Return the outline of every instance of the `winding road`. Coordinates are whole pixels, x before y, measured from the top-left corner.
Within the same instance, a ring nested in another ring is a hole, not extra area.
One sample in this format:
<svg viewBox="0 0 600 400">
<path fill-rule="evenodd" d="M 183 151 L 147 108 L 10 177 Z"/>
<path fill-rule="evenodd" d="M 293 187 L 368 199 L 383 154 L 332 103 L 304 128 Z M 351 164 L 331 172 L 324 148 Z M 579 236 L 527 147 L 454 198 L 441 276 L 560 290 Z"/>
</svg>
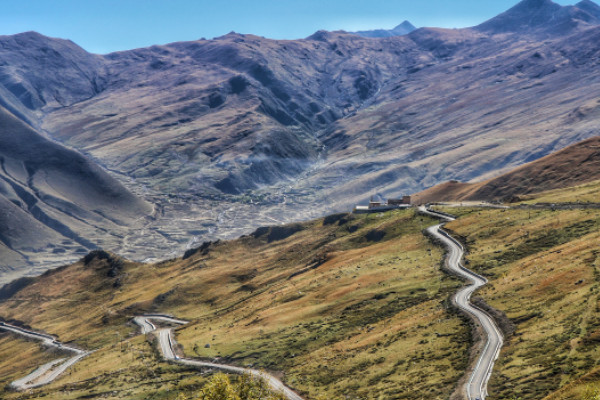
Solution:
<svg viewBox="0 0 600 400">
<path fill-rule="evenodd" d="M 487 279 L 465 268 L 461 262 L 464 254 L 464 250 L 461 244 L 441 228 L 446 223 L 455 219 L 451 216 L 433 211 L 423 206 L 419 208 L 420 212 L 440 219 L 445 222 L 427 229 L 429 234 L 443 242 L 448 249 L 446 264 L 448 269 L 467 280 L 471 283 L 455 294 L 453 301 L 458 307 L 470 315 L 483 329 L 487 337 L 487 341 L 474 367 L 466 386 L 466 395 L 469 400 L 484 400 L 487 395 L 487 386 L 493 370 L 494 364 L 498 357 L 503 343 L 503 335 L 491 316 L 484 311 L 472 305 L 470 301 L 471 294 L 487 283 Z"/>
<path fill-rule="evenodd" d="M 488 283 L 487 279 L 465 268 L 461 263 L 464 253 L 462 245 L 445 231 L 441 229 L 445 223 L 455 219 L 451 216 L 433 211 L 424 207 L 419 207 L 420 212 L 440 219 L 445 222 L 427 229 L 429 234 L 444 243 L 448 250 L 446 261 L 447 268 L 471 283 L 456 293 L 452 301 L 467 313 L 481 326 L 487 337 L 486 342 L 466 384 L 465 390 L 468 400 L 484 400 L 487 396 L 487 385 L 503 344 L 503 335 L 490 315 L 471 304 L 470 298 L 474 291 Z M 148 314 L 133 318 L 133 322 L 139 326 L 142 334 L 155 333 L 158 339 L 161 352 L 165 360 L 186 366 L 215 369 L 237 374 L 246 374 L 265 380 L 273 390 L 283 393 L 288 400 L 305 400 L 283 384 L 279 379 L 263 371 L 179 357 L 175 349 L 175 341 L 172 327 L 156 327 L 155 322 L 170 325 L 184 325 L 189 322 L 162 314 Z M 74 353 L 73 357 L 54 360 L 41 366 L 25 377 L 11 383 L 12 387 L 18 390 L 24 390 L 38 387 L 52 382 L 67 369 L 91 353 L 59 342 L 52 336 L 0 322 L 0 330 L 9 331 L 27 338 L 41 341 L 43 345 Z"/>
<path fill-rule="evenodd" d="M 186 325 L 188 321 L 177 319 L 171 316 L 162 314 L 149 314 L 133 318 L 133 322 L 139 326 L 142 334 L 153 333 L 157 335 L 161 352 L 165 360 L 187 366 L 215 369 L 237 374 L 247 374 L 265 380 L 273 390 L 284 394 L 288 400 L 304 400 L 302 397 L 287 387 L 276 377 L 263 371 L 184 358 L 177 356 L 174 346 L 175 342 L 172 328 L 158 328 L 155 323 Z M 44 346 L 57 348 L 63 351 L 74 353 L 73 357 L 54 360 L 39 367 L 28 375 L 9 384 L 16 390 L 25 390 L 39 387 L 51 383 L 70 367 L 91 353 L 57 341 L 55 337 L 2 322 L 0 322 L 0 329 L 5 330 L 26 338 L 41 341 Z"/>
<path fill-rule="evenodd" d="M 54 360 L 39 367 L 34 371 L 28 375 L 11 383 L 10 386 L 17 390 L 26 390 L 42 386 L 50 383 L 53 381 L 70 367 L 91 353 L 59 342 L 52 336 L 26 329 L 2 322 L 0 322 L 0 330 L 5 330 L 26 338 L 41 341 L 43 346 L 52 347 L 70 353 L 74 353 L 73 357 Z"/>
<path fill-rule="evenodd" d="M 168 361 L 188 366 L 221 370 L 227 372 L 237 374 L 247 374 L 265 380 L 273 390 L 281 393 L 289 400 L 304 400 L 303 398 L 283 384 L 281 381 L 272 375 L 258 370 L 214 363 L 198 360 L 178 357 L 174 348 L 175 341 L 172 328 L 158 328 L 150 321 L 182 325 L 187 324 L 187 321 L 176 319 L 167 315 L 157 314 L 134 317 L 133 322 L 140 326 L 142 334 L 153 332 L 157 335 L 162 355 Z"/>
</svg>

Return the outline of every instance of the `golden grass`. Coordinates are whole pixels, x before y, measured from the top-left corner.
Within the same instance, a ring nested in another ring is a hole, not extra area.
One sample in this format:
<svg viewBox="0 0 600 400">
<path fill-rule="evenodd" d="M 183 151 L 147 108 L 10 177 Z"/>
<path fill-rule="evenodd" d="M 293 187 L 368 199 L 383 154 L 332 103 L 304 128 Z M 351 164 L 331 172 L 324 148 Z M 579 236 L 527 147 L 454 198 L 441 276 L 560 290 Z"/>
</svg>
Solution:
<svg viewBox="0 0 600 400">
<path fill-rule="evenodd" d="M 544 203 L 578 202 L 587 202 L 596 203 L 600 202 L 600 180 L 596 180 L 588 183 L 570 188 L 553 190 L 534 195 L 520 197 L 527 203 L 532 201 Z"/>
<path fill-rule="evenodd" d="M 81 361 L 56 382 L 45 387 L 31 392 L 26 395 L 18 393 L 5 393 L 3 398 L 28 399 L 42 398 L 48 396 L 67 400 L 85 397 L 90 398 L 117 399 L 176 399 L 182 394 L 190 396 L 194 395 L 205 381 L 195 370 L 181 368 L 162 362 L 150 343 L 146 341 L 144 337 L 138 337 L 131 340 L 115 341 L 115 344 L 105 346 Z"/>
<path fill-rule="evenodd" d="M 446 299 L 461 284 L 438 270 L 442 252 L 421 235 L 421 230 L 435 221 L 408 210 L 376 215 L 348 216 L 327 225 L 321 220 L 305 223 L 302 230 L 282 240 L 269 243 L 266 235 L 213 244 L 206 253 L 199 252 L 187 259 L 148 265 L 125 262 L 117 277 L 109 277 L 110 261 L 96 259 L 87 265 L 82 262 L 40 278 L 38 282 L 18 293 L 13 300 L 0 303 L 0 316 L 26 321 L 31 326 L 59 335 L 62 341 L 73 340 L 87 348 L 99 350 L 79 365 L 74 372 L 36 393 L 53 393 L 70 388 L 73 398 L 87 390 L 115 397 L 139 398 L 152 387 L 184 392 L 199 382 L 191 379 L 167 385 L 159 383 L 181 370 L 150 360 L 151 348 L 140 338 L 133 338 L 138 330 L 127 322 L 130 317 L 145 311 L 167 312 L 191 320 L 190 324 L 177 329 L 177 337 L 187 356 L 223 359 L 235 364 L 281 371 L 286 382 L 312 398 L 323 395 L 329 398 L 342 398 L 348 395 L 363 398 L 446 398 L 453 390 L 465 367 L 469 341 L 468 327 L 446 309 Z M 122 353 L 116 343 L 119 338 L 131 342 L 135 353 Z M 113 395 L 107 388 L 113 385 L 125 388 Z M 158 379 L 148 372 L 136 383 L 142 371 L 154 371 Z"/>
<path fill-rule="evenodd" d="M 468 244 L 470 253 L 467 258 L 471 268 L 490 277 L 490 285 L 483 288 L 479 294 L 492 306 L 503 311 L 516 326 L 516 334 L 508 339 L 495 369 L 490 388 L 490 399 L 538 399 L 548 395 L 594 369 L 600 358 L 600 347 L 594 336 L 600 329 L 599 301 L 600 275 L 600 210 L 551 211 L 547 210 L 477 210 L 448 225 L 451 230 L 464 237 Z"/>
<path fill-rule="evenodd" d="M 46 349 L 40 346 L 37 342 L 24 340 L 17 338 L 11 334 L 0 331 L 0 353 L 3 357 L 0 357 L 0 375 L 3 384 L 7 384 L 26 375 L 34 370 L 39 366 L 58 358 L 65 356 L 59 352 Z"/>
</svg>

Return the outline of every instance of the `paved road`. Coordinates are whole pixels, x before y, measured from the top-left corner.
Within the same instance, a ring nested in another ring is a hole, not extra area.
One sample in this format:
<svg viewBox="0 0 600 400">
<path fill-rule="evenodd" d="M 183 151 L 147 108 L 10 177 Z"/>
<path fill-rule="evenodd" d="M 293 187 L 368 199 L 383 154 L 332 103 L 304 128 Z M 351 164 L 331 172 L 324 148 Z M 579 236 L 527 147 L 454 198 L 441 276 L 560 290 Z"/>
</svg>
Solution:
<svg viewBox="0 0 600 400">
<path fill-rule="evenodd" d="M 448 234 L 441 229 L 445 223 L 428 228 L 430 234 L 443 242 L 449 250 L 446 260 L 447 267 L 458 275 L 469 281 L 470 285 L 463 288 L 455 295 L 453 300 L 457 306 L 469 314 L 483 329 L 487 337 L 486 343 L 466 385 L 466 395 L 469 400 L 484 399 L 488 396 L 487 385 L 493 370 L 494 364 L 499 355 L 503 342 L 503 335 L 491 317 L 484 311 L 470 304 L 470 298 L 473 292 L 487 283 L 487 279 L 465 268 L 461 262 L 464 252 L 462 245 Z M 452 217 L 429 210 L 424 207 L 420 207 L 420 212 L 439 218 L 446 222 L 453 221 Z"/>
<path fill-rule="evenodd" d="M 142 333 L 156 332 L 159 341 L 159 345 L 164 358 L 169 361 L 188 366 L 216 369 L 231 373 L 240 374 L 248 374 L 264 380 L 270 385 L 273 390 L 283 393 L 289 400 L 304 400 L 302 397 L 287 387 L 277 378 L 265 372 L 252 369 L 208 362 L 197 360 L 178 357 L 174 348 L 175 340 L 174 340 L 171 328 L 163 328 L 159 329 L 150 321 L 157 321 L 180 325 L 186 324 L 188 322 L 165 315 L 145 315 L 136 317 L 132 320 L 141 328 Z"/>
<path fill-rule="evenodd" d="M 17 390 L 25 390 L 42 386 L 47 384 L 53 381 L 70 367 L 91 353 L 62 343 L 58 341 L 52 336 L 26 329 L 2 322 L 0 322 L 0 329 L 11 332 L 29 339 L 40 340 L 44 346 L 51 347 L 75 354 L 73 357 L 54 360 L 39 367 L 34 371 L 28 375 L 11 383 L 10 386 Z"/>
<path fill-rule="evenodd" d="M 487 395 L 487 384 L 503 343 L 503 336 L 491 317 L 482 310 L 473 306 L 470 302 L 470 298 L 473 292 L 487 283 L 486 279 L 463 267 L 461 261 L 464 253 L 462 245 L 441 229 L 444 223 L 428 228 L 429 233 L 440 240 L 447 246 L 449 251 L 446 261 L 448 268 L 472 283 L 458 292 L 454 298 L 455 304 L 469 314 L 481 325 L 487 336 L 487 342 L 474 368 L 466 387 L 466 393 L 469 400 L 484 399 Z M 140 327 L 143 334 L 156 331 L 164 359 L 184 365 L 217 369 L 232 373 L 241 374 L 245 373 L 265 380 L 273 389 L 281 392 L 290 400 L 304 400 L 299 395 L 287 387 L 279 380 L 268 373 L 256 370 L 178 357 L 174 348 L 175 341 L 170 327 L 158 329 L 151 321 L 181 325 L 188 322 L 167 315 L 157 314 L 151 314 L 136 317 L 132 320 Z M 15 381 L 10 385 L 19 390 L 23 390 L 33 388 L 47 384 L 53 381 L 68 368 L 90 353 L 58 342 L 54 337 L 0 322 L 0 329 L 6 330 L 28 338 L 42 341 L 44 345 L 75 353 L 74 357 L 55 360 L 40 367 L 24 378 Z M 441 219 L 447 222 L 454 218 L 420 207 L 421 212 Z"/>
</svg>

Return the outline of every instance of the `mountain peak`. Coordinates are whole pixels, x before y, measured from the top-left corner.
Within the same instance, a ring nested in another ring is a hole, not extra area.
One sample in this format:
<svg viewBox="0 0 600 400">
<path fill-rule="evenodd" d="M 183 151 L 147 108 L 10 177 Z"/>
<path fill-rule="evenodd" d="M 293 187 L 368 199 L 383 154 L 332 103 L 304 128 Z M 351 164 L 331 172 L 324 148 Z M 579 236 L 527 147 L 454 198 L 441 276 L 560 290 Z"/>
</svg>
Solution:
<svg viewBox="0 0 600 400">
<path fill-rule="evenodd" d="M 575 5 L 575 7 L 587 12 L 595 17 L 600 19 L 600 6 L 594 2 L 590 0 L 583 0 Z"/>
<path fill-rule="evenodd" d="M 550 0 L 523 0 L 507 11 L 475 27 L 475 29 L 488 33 L 533 33 L 556 34 L 565 34 L 584 24 L 600 25 L 600 7 L 590 0 L 583 0 L 575 6 L 562 6 Z"/>
<path fill-rule="evenodd" d="M 581 8 L 583 6 L 590 6 L 600 9 L 600 6 L 596 3 L 590 0 L 583 0 L 581 1 L 574 6 Z"/>
<path fill-rule="evenodd" d="M 412 31 L 417 29 L 414 25 L 407 20 L 405 20 L 400 24 L 393 28 L 392 31 Z"/>
<path fill-rule="evenodd" d="M 551 0 L 522 0 L 521 2 L 516 5 L 516 7 L 521 7 L 533 9 L 538 8 L 549 7 L 562 7 Z"/>
<path fill-rule="evenodd" d="M 30 37 L 41 38 L 45 38 L 45 36 L 35 31 L 27 31 L 19 33 L 18 33 L 13 36 L 22 37 Z"/>
<path fill-rule="evenodd" d="M 52 39 L 35 31 L 28 31 L 10 35 L 6 35 L 2 37 L 7 38 L 11 38 L 15 40 L 21 41 L 34 42 L 42 42 L 51 40 Z"/>
<path fill-rule="evenodd" d="M 307 40 L 312 40 L 326 42 L 331 39 L 334 39 L 334 35 L 332 32 L 325 30 L 319 30 L 313 34 L 308 37 L 307 36 Z"/>
<path fill-rule="evenodd" d="M 408 34 L 417 29 L 413 24 L 406 20 L 392 29 L 388 30 L 384 29 L 379 29 L 363 31 L 349 32 L 349 33 L 365 37 L 374 38 L 380 38 L 387 37 L 400 36 Z"/>
</svg>

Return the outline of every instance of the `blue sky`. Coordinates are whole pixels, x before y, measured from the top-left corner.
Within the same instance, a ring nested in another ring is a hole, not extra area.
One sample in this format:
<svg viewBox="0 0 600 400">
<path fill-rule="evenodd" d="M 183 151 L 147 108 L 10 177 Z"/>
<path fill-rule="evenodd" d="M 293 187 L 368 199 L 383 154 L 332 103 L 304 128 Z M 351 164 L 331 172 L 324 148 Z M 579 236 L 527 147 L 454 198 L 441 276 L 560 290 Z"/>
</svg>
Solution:
<svg viewBox="0 0 600 400">
<path fill-rule="evenodd" d="M 472 26 L 496 15 L 516 4 L 519 0 L 210 0 L 1 0 L 0 25 L 0 34 L 11 34 L 33 30 L 49 36 L 71 39 L 90 52 L 103 53 L 177 41 L 211 38 L 233 31 L 280 39 L 293 39 L 305 37 L 320 29 L 333 30 L 358 30 L 382 28 L 391 28 L 405 20 L 409 20 L 418 27 L 431 26 L 450 28 Z M 575 4 L 575 1 L 554 0 L 561 5 Z"/>
</svg>

